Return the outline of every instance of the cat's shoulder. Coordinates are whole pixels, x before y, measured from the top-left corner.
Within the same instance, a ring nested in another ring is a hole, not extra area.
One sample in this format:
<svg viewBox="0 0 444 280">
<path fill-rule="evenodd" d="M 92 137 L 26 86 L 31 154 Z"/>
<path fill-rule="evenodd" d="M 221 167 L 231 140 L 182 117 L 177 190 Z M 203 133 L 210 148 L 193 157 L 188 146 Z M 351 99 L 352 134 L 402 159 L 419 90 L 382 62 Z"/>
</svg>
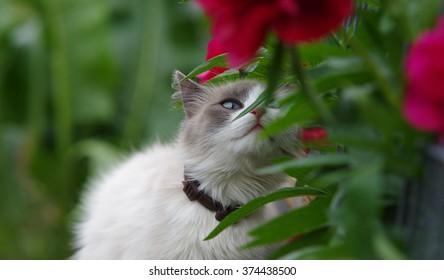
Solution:
<svg viewBox="0 0 444 280">
<path fill-rule="evenodd" d="M 141 149 L 137 151 L 129 153 L 109 171 L 114 172 L 137 172 L 141 170 L 145 170 L 155 168 L 160 168 L 165 165 L 170 165 L 175 163 L 181 159 L 178 145 L 174 143 L 165 144 L 157 142 L 156 143 L 148 145 Z"/>
<path fill-rule="evenodd" d="M 156 143 L 147 146 L 137 151 L 130 153 L 111 165 L 111 167 L 94 176 L 87 188 L 85 192 L 86 196 L 92 192 L 99 193 L 111 193 L 118 194 L 136 188 L 140 185 L 145 185 L 146 182 L 155 181 L 160 176 L 165 176 L 165 174 L 177 174 L 179 183 L 183 173 L 183 165 L 179 148 L 175 143 L 166 144 Z M 173 177 L 170 175 L 167 177 Z"/>
</svg>

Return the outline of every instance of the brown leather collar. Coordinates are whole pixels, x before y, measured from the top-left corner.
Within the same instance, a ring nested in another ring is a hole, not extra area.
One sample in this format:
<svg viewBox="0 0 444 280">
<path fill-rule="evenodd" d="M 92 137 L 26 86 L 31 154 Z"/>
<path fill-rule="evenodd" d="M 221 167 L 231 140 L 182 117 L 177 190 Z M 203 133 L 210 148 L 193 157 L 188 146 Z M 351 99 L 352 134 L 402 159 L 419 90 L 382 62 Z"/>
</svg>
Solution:
<svg viewBox="0 0 444 280">
<path fill-rule="evenodd" d="M 202 191 L 199 191 L 200 182 L 192 179 L 186 175 L 184 175 L 185 180 L 183 182 L 183 190 L 187 196 L 191 201 L 197 201 L 203 206 L 211 211 L 216 212 L 215 216 L 216 220 L 221 221 L 228 215 L 240 207 L 227 206 L 229 207 L 224 207 L 220 202 L 216 201 L 210 196 L 206 194 Z"/>
</svg>

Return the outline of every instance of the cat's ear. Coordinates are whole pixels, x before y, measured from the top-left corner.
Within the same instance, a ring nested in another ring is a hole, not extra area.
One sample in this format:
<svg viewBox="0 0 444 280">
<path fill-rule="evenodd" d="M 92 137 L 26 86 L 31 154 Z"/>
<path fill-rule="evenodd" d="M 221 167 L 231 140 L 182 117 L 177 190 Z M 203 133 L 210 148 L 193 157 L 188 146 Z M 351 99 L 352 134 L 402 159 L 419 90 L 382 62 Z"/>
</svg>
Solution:
<svg viewBox="0 0 444 280">
<path fill-rule="evenodd" d="M 203 96 L 205 93 L 205 88 L 190 79 L 184 79 L 186 76 L 179 71 L 175 71 L 173 75 L 173 87 L 177 90 L 173 97 L 173 98 L 182 100 L 184 111 L 188 117 L 192 117 L 199 109 L 202 106 Z"/>
</svg>

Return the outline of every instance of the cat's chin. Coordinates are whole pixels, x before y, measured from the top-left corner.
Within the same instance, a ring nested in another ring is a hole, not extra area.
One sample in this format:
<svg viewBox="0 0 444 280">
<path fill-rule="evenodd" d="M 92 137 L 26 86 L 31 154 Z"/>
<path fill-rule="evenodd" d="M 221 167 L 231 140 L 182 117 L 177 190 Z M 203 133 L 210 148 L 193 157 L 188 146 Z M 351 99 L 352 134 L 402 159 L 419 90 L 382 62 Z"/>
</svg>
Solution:
<svg viewBox="0 0 444 280">
<path fill-rule="evenodd" d="M 246 141 L 255 141 L 255 139 L 257 139 L 259 134 L 263 131 L 263 126 L 259 124 L 257 124 L 253 126 L 240 136 L 234 137 L 233 137 L 232 141 L 237 142 L 235 141 L 240 141 L 244 139 L 249 139 Z"/>
<path fill-rule="evenodd" d="M 281 150 L 276 142 L 273 138 L 268 137 L 264 138 L 260 136 L 262 129 L 256 127 L 251 129 L 248 133 L 236 139 L 233 139 L 231 147 L 236 153 L 246 155 L 254 155 L 258 157 L 265 157 L 267 158 L 275 156 L 279 156 Z"/>
<path fill-rule="evenodd" d="M 263 127 L 254 127 L 242 137 L 232 140 L 232 144 L 231 147 L 226 147 L 239 155 L 251 156 L 259 158 L 265 158 L 270 159 L 284 156 L 293 157 L 301 156 L 297 146 L 298 140 L 296 131 L 288 132 L 283 134 L 268 136 L 261 135 L 263 131 Z"/>
</svg>

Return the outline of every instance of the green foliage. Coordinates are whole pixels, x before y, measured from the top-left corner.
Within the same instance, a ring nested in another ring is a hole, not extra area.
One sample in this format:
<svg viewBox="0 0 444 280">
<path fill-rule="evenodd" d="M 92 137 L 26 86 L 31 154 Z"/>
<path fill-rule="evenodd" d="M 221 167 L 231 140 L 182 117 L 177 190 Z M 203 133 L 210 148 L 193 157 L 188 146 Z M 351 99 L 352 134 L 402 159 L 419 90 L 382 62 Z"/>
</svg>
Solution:
<svg viewBox="0 0 444 280">
<path fill-rule="evenodd" d="M 204 58 L 207 35 L 205 19 L 187 1 L 81 0 L 0 0 L 0 228 L 0 259 L 53 259 L 68 258 L 72 253 L 70 233 L 81 191 L 89 178 L 99 174 L 130 150 L 152 140 L 171 138 L 181 116 L 180 111 L 170 111 L 170 75 L 177 66 L 191 78 L 215 66 L 227 66 L 223 54 L 199 65 Z M 328 143 L 305 143 L 305 147 L 320 153 L 303 159 L 278 159 L 275 164 L 260 170 L 265 173 L 285 172 L 297 179 L 297 185 L 254 200 L 228 216 L 207 238 L 217 238 L 217 234 L 264 205 L 273 201 L 307 195 L 318 196 L 313 202 L 302 208 L 292 209 L 251 232 L 252 241 L 248 246 L 276 243 L 282 244 L 270 258 L 299 259 L 409 259 L 405 230 L 391 219 L 408 181 L 419 176 L 422 171 L 422 149 L 430 140 L 430 136 L 416 132 L 405 123 L 402 114 L 404 84 L 403 61 L 408 46 L 420 33 L 434 25 L 442 5 L 440 0 L 356 0 L 356 15 L 348 22 L 341 31 L 322 41 L 295 47 L 281 45 L 272 37 L 254 61 L 240 71 L 230 70 L 207 83 L 212 84 L 243 78 L 259 79 L 268 83 L 268 88 L 254 105 L 271 101 L 273 92 L 280 84 L 289 83 L 296 85 L 295 90 L 278 103 L 286 114 L 266 128 L 266 135 L 277 134 L 291 126 L 324 126 L 329 132 Z"/>
<path fill-rule="evenodd" d="M 193 78 L 202 73 L 216 67 L 228 67 L 226 61 L 225 53 L 220 55 L 216 56 L 206 61 L 195 68 L 188 74 L 183 78 L 183 80 L 187 80 L 188 79 Z"/>
<path fill-rule="evenodd" d="M 320 196 L 328 194 L 324 191 L 308 187 L 302 188 L 286 188 L 280 189 L 275 192 L 262 197 L 257 198 L 251 201 L 246 204 L 240 209 L 233 212 L 221 221 L 219 225 L 204 239 L 209 240 L 215 237 L 222 231 L 231 225 L 232 225 L 249 215 L 259 208 L 270 202 L 276 201 L 291 197 L 304 196 Z"/>
<path fill-rule="evenodd" d="M 88 178 L 93 178 L 124 155 L 149 141 L 173 138 L 182 112 L 170 110 L 171 75 L 177 66 L 185 73 L 204 60 L 207 31 L 202 13 L 198 13 L 189 5 L 179 5 L 176 1 L 92 0 L 0 0 L 0 229 L 0 259 L 66 259 L 72 254 L 70 229 L 76 216 L 75 209 Z"/>
<path fill-rule="evenodd" d="M 254 239 L 248 246 L 262 245 L 274 242 L 284 241 L 298 235 L 314 231 L 328 225 L 327 210 L 331 197 L 327 197 L 325 198 L 318 198 L 310 204 L 302 208 L 294 209 L 263 225 L 250 232 Z"/>
<path fill-rule="evenodd" d="M 403 259 L 409 257 L 405 227 L 389 218 L 400 214 L 399 203 L 408 182 L 422 174 L 422 158 L 424 145 L 430 141 L 430 136 L 415 131 L 404 121 L 402 109 L 404 86 L 403 62 L 409 44 L 423 31 L 434 25 L 441 3 L 435 0 L 423 1 L 398 0 L 394 1 L 356 1 L 356 14 L 338 33 L 320 42 L 279 49 L 279 43 L 271 43 L 259 54 L 261 67 L 248 67 L 247 77 L 265 77 L 270 89 L 275 89 L 279 84 L 288 83 L 296 84 L 295 90 L 279 102 L 284 112 L 282 117 L 267 127 L 262 137 L 277 134 L 294 125 L 302 127 L 323 126 L 329 131 L 328 142 L 316 143 L 305 143 L 305 147 L 319 153 L 300 159 L 281 159 L 260 171 L 265 174 L 283 172 L 297 179 L 297 186 L 256 199 L 234 212 L 218 225 L 206 239 L 217 238 L 217 234 L 246 216 L 259 207 L 272 201 L 300 195 L 311 189 L 327 191 L 305 207 L 290 210 L 251 232 L 252 240 L 248 247 L 281 242 L 279 248 L 270 258 L 299 259 Z M 255 106 L 272 98 L 267 91 L 256 100 Z M 238 76 L 229 76 L 233 79 L 243 78 Z"/>
</svg>

